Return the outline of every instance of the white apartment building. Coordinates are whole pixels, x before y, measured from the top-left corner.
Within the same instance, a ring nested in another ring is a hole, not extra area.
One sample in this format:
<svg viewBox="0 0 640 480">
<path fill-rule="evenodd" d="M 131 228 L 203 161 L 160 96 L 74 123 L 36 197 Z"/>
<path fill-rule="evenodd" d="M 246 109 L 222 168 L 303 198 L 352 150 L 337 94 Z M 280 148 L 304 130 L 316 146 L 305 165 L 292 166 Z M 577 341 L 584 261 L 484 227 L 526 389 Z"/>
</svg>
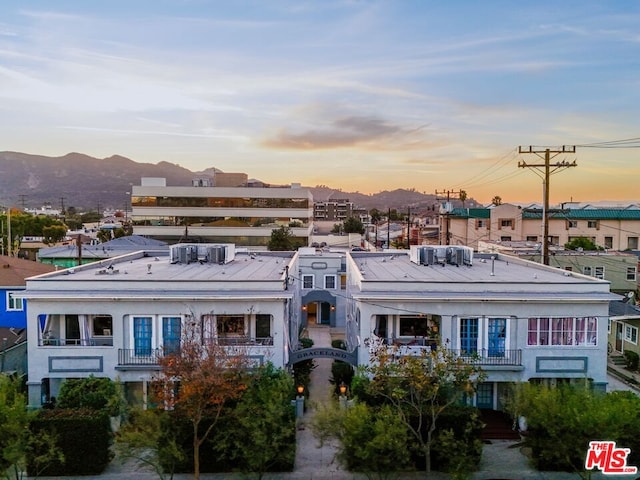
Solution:
<svg viewBox="0 0 640 480">
<path fill-rule="evenodd" d="M 313 199 L 310 190 L 294 185 L 290 188 L 276 187 L 221 187 L 211 186 L 207 183 L 195 182 L 190 186 L 167 186 L 165 178 L 143 178 L 140 186 L 132 186 L 131 212 L 134 234 L 151 237 L 171 243 L 188 242 L 228 243 L 249 246 L 267 246 L 272 231 L 283 226 L 290 227 L 292 234 L 300 244 L 306 246 L 313 227 Z"/>
<path fill-rule="evenodd" d="M 240 349 L 257 363 L 271 362 L 278 367 L 287 366 L 291 343 L 297 345 L 300 317 L 299 291 L 289 272 L 297 272 L 297 258 L 294 252 L 266 252 L 252 253 L 238 249 L 232 244 L 173 245 L 170 251 L 141 251 L 105 261 L 62 270 L 28 279 L 24 295 L 28 303 L 28 386 L 30 407 L 38 407 L 58 392 L 65 378 L 96 376 L 122 381 L 128 398 L 137 403 L 145 403 L 148 383 L 159 369 L 158 357 L 179 347 L 183 329 L 199 327 L 208 339 L 232 348 Z"/>
<path fill-rule="evenodd" d="M 347 343 L 353 348 L 358 345 L 358 364 L 369 364 L 372 352 L 366 346 L 383 344 L 399 348 L 400 354 L 414 354 L 421 349 L 442 345 L 459 355 L 473 357 L 487 374 L 486 381 L 479 386 L 475 401 L 479 408 L 501 409 L 509 382 L 528 381 L 553 383 L 575 379 L 589 379 L 595 387 L 604 390 L 606 386 L 607 326 L 610 300 L 620 297 L 610 293 L 609 282 L 573 272 L 564 271 L 508 256 L 475 254 L 469 247 L 447 246 L 413 246 L 409 252 L 382 253 L 352 252 L 347 260 Z"/>
</svg>

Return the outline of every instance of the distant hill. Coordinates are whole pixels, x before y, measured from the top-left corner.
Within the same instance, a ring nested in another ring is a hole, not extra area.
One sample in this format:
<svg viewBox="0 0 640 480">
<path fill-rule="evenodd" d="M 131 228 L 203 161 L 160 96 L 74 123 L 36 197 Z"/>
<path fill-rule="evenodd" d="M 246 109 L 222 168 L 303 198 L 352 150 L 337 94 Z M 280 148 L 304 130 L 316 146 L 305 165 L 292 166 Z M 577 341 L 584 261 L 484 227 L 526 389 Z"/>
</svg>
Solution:
<svg viewBox="0 0 640 480">
<path fill-rule="evenodd" d="M 131 185 L 139 185 L 141 177 L 162 177 L 167 179 L 167 186 L 189 186 L 195 175 L 212 174 L 221 170 L 211 167 L 202 172 L 194 172 L 175 164 L 164 162 L 156 164 L 140 163 L 118 155 L 100 159 L 79 153 L 70 153 L 61 157 L 51 157 L 13 152 L 0 152 L 0 205 L 28 206 L 35 209 L 48 202 L 55 208 L 60 208 L 62 201 L 65 207 L 73 206 L 79 209 L 115 208 L 122 209 L 128 204 Z M 435 195 L 401 189 L 369 195 L 353 192 L 346 192 L 326 186 L 310 187 L 315 200 L 324 201 L 330 198 L 337 199 L 347 198 L 358 206 L 369 209 L 376 208 L 383 210 L 390 208 L 405 211 L 408 207 L 415 211 L 430 209 L 438 203 Z M 465 205 L 470 207 L 477 204 L 471 199 Z"/>
</svg>

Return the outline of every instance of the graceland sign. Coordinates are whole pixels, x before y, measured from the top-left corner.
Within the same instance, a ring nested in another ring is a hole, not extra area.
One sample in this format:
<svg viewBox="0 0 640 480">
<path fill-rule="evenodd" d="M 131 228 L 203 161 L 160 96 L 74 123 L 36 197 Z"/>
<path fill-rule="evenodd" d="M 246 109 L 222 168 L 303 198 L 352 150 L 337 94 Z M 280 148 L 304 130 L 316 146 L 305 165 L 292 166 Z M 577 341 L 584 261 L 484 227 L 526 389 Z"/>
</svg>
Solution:
<svg viewBox="0 0 640 480">
<path fill-rule="evenodd" d="M 291 353 L 291 363 L 295 364 L 301 361 L 316 358 L 330 358 L 349 363 L 357 367 L 357 350 L 351 353 L 341 349 L 317 347 L 315 348 L 310 348 L 298 350 Z"/>
</svg>

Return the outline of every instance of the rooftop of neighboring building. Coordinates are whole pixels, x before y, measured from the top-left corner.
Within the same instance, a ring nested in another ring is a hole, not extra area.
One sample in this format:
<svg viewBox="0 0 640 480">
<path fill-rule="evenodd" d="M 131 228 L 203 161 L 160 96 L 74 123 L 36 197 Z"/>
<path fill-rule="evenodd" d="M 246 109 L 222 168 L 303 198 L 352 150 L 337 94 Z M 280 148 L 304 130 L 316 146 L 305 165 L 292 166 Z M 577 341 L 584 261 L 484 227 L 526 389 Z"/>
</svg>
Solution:
<svg viewBox="0 0 640 480">
<path fill-rule="evenodd" d="M 169 248 L 166 242 L 137 235 L 131 235 L 114 239 L 104 243 L 92 245 L 82 244 L 82 254 L 83 258 L 94 258 L 99 259 L 110 258 L 132 252 L 147 248 L 160 249 Z M 67 258 L 74 258 L 78 256 L 77 247 L 76 242 L 70 242 L 65 245 L 62 245 L 39 249 L 38 256 L 39 259 Z"/>
<path fill-rule="evenodd" d="M 13 287 L 26 285 L 25 279 L 32 276 L 55 271 L 55 267 L 51 265 L 47 265 L 37 262 L 14 257 L 4 256 L 0 256 L 0 286 Z"/>
</svg>

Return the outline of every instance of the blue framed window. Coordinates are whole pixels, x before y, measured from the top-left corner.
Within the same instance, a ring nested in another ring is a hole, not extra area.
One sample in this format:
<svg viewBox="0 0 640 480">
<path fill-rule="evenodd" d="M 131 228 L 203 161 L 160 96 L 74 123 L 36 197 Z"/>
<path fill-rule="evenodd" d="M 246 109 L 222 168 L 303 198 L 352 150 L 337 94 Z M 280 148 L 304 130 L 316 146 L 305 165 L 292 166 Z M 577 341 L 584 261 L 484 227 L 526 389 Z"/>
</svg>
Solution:
<svg viewBox="0 0 640 480">
<path fill-rule="evenodd" d="M 462 318 L 460 321 L 460 340 L 461 350 L 463 354 L 472 354 L 477 353 L 478 343 L 479 318 Z"/>
<path fill-rule="evenodd" d="M 491 357 L 505 357 L 506 326 L 506 318 L 488 318 L 488 355 Z"/>
<path fill-rule="evenodd" d="M 134 352 L 136 356 L 150 356 L 152 352 L 152 317 L 133 317 Z"/>
<path fill-rule="evenodd" d="M 178 353 L 180 349 L 181 329 L 181 317 L 162 317 L 162 329 L 164 353 L 169 354 Z"/>
</svg>

